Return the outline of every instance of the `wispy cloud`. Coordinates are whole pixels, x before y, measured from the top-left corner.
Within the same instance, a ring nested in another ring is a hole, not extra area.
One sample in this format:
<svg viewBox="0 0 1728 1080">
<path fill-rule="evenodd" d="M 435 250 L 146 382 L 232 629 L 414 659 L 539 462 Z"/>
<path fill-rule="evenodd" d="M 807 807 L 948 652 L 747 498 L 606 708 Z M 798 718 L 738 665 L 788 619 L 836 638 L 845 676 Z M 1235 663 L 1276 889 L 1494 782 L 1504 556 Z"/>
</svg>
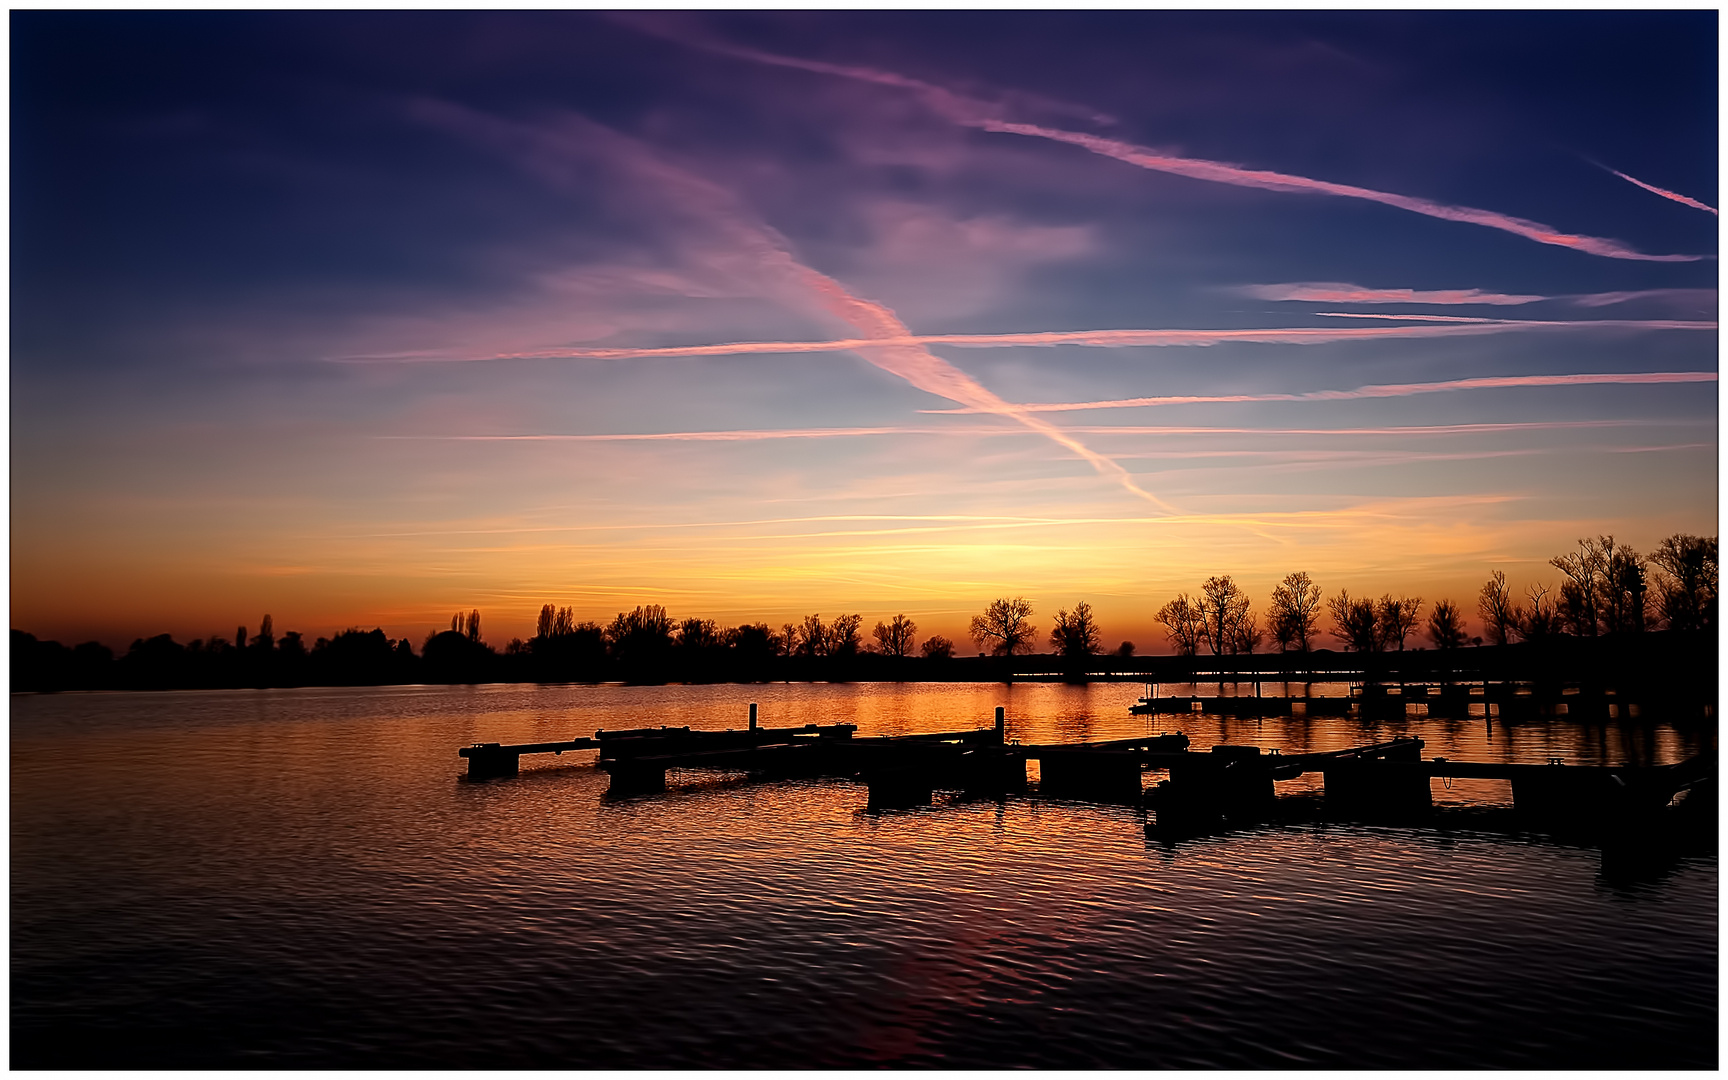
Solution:
<svg viewBox="0 0 1728 1080">
<path fill-rule="evenodd" d="M 1668 302 L 1713 307 L 1716 301 L 1716 289 L 1667 288 L 1659 289 L 1607 292 L 1573 295 L 1566 298 L 1576 305 L 1586 307 L 1600 307 L 1642 300 L 1656 300 Z"/>
<path fill-rule="evenodd" d="M 1036 434 L 1021 426 L 897 426 L 873 427 L 721 430 L 670 432 L 577 434 L 547 433 L 536 434 L 400 435 L 374 436 L 381 440 L 456 442 L 741 442 L 870 437 L 942 436 L 946 437 L 1021 436 Z M 1112 435 L 1247 435 L 1259 436 L 1432 437 L 1550 430 L 1612 428 L 1658 425 L 1673 426 L 1673 419 L 1655 420 L 1594 420 L 1491 422 L 1442 425 L 1410 425 L 1338 428 L 1302 428 L 1136 425 L 1067 426 L 1069 434 Z"/>
<path fill-rule="evenodd" d="M 1613 239 L 1564 232 L 1546 224 L 1496 212 L 1268 170 L 1249 169 L 1216 161 L 1165 154 L 1142 146 L 1080 132 L 1001 119 L 997 107 L 923 80 L 880 69 L 807 60 L 680 35 L 672 35 L 689 45 L 763 64 L 793 68 L 913 91 L 934 111 L 957 124 L 992 132 L 1022 135 L 1068 144 L 1149 170 L 1242 187 L 1299 194 L 1316 194 L 1364 200 L 1435 218 L 1497 229 L 1541 243 L 1615 259 L 1669 262 L 1699 261 L 1705 255 L 1647 255 Z"/>
<path fill-rule="evenodd" d="M 1371 315 L 1352 313 L 1318 313 L 1332 316 L 1393 319 L 1430 324 L 1424 325 L 1359 328 L 1315 327 L 1229 329 L 1134 329 L 1055 331 L 994 334 L 912 334 L 889 310 L 870 302 L 824 294 L 835 306 L 832 311 L 850 310 L 883 336 L 811 341 L 736 342 L 662 347 L 578 347 L 495 354 L 477 357 L 378 356 L 345 358 L 350 362 L 446 362 L 464 359 L 626 359 L 833 352 L 940 345 L 973 348 L 1034 347 L 1070 345 L 1094 347 L 1205 346 L 1223 343 L 1320 344 L 1354 340 L 1372 340 L 1535 331 L 1629 330 L 1641 331 L 1716 330 L 1716 322 L 1707 320 L 1510 320 L 1428 315 Z M 864 309 L 851 309 L 853 303 L 887 312 L 886 318 Z M 919 371 L 936 370 L 920 359 L 912 367 Z M 930 358 L 959 375 L 944 360 Z M 832 279 L 814 275 L 835 288 Z"/>
<path fill-rule="evenodd" d="M 1705 258 L 1699 255 L 1657 255 L 1642 253 L 1616 240 L 1560 231 L 1553 226 L 1488 210 L 1453 205 L 1361 187 L 1264 170 L 1254 170 L 1207 160 L 1179 157 L 1113 139 L 1037 125 L 988 120 L 978 125 L 985 130 L 1024 135 L 1065 143 L 1150 170 L 1238 186 L 1302 194 L 1318 194 L 1366 200 L 1434 218 L 1494 228 L 1544 244 L 1559 246 L 1603 257 L 1638 261 L 1689 262 Z"/>
<path fill-rule="evenodd" d="M 1495 324 L 1503 321 L 1482 317 L 1458 316 L 1429 314 L 1391 313 L 1334 312 L 1321 311 L 1312 313 L 1317 316 L 1343 318 L 1456 323 Z"/>
<path fill-rule="evenodd" d="M 1332 303 L 1453 305 L 1519 305 L 1551 299 L 1547 296 L 1490 292 L 1478 289 L 1420 290 L 1405 288 L 1371 288 L 1347 283 L 1305 282 L 1246 286 L 1239 289 L 1243 294 L 1266 300 L 1283 301 L 1287 300 Z"/>
<path fill-rule="evenodd" d="M 1168 512 L 1174 509 L 1138 485 L 1124 467 L 1090 449 L 1054 425 L 1006 401 L 924 346 L 886 305 L 853 295 L 839 282 L 799 261 L 784 238 L 745 209 L 731 193 L 707 180 L 673 166 L 634 141 L 582 117 L 569 117 L 557 125 L 518 125 L 443 102 L 419 103 L 418 114 L 432 122 L 476 135 L 493 144 L 507 146 L 527 166 L 557 185 L 581 161 L 593 159 L 597 150 L 644 183 L 651 184 L 675 200 L 679 213 L 699 220 L 725 252 L 725 259 L 766 294 L 803 310 L 813 310 L 840 321 L 860 335 L 844 348 L 917 388 L 963 405 L 965 410 L 1006 417 L 1060 445 L 1133 494 Z"/>
<path fill-rule="evenodd" d="M 1299 282 L 1241 286 L 1235 292 L 1265 300 L 1379 305 L 1416 304 L 1440 306 L 1455 305 L 1485 305 L 1508 306 L 1550 301 L 1568 301 L 1576 306 L 1599 307 L 1643 300 L 1661 301 L 1674 304 L 1713 305 L 1717 296 L 1714 289 L 1673 288 L 1558 295 L 1512 294 L 1472 289 L 1427 290 L 1403 288 L 1378 288 L 1331 282 Z"/>
<path fill-rule="evenodd" d="M 1329 390 L 1294 393 L 1144 397 L 1072 403 L 1023 403 L 1019 407 L 1030 412 L 1071 411 L 1192 404 L 1323 401 L 1402 397 L 1433 393 L 1485 389 L 1614 384 L 1662 384 L 1716 382 L 1718 377 L 1716 372 L 1655 372 L 1651 373 L 1601 373 L 1486 377 L 1423 383 L 1371 385 L 1348 390 Z M 963 413 L 975 410 L 931 410 L 946 413 Z"/>
<path fill-rule="evenodd" d="M 1719 216 L 1718 210 L 1700 201 L 1691 198 L 1648 183 L 1609 167 L 1607 171 L 1639 187 L 1673 201 L 1699 209 Z"/>
</svg>

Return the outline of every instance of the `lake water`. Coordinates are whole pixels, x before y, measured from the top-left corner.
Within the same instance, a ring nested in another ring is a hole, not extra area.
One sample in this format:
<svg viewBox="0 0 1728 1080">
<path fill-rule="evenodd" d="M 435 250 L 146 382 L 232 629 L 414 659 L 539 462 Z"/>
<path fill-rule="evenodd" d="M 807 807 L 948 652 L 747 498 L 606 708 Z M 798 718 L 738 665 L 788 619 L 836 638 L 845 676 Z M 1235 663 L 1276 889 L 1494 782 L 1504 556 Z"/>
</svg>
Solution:
<svg viewBox="0 0 1728 1080">
<path fill-rule="evenodd" d="M 745 726 L 747 702 L 759 701 L 764 725 L 852 722 L 863 736 L 986 726 L 998 704 L 1021 741 L 1075 741 L 1184 729 L 1198 748 L 1229 741 L 1297 751 L 1421 735 L 1428 755 L 1495 761 L 1671 762 L 1714 744 L 1714 728 L 1556 722 L 1515 726 L 1422 718 L 1371 725 L 1345 718 L 1130 717 L 1136 685 L 773 684 L 750 686 L 413 687 L 12 697 L 11 743 L 11 1062 L 17 1067 L 1041 1067 L 1714 1068 L 1717 1061 L 1717 857 L 1693 854 L 1640 881 L 1605 876 L 1598 850 L 1464 828 L 1275 825 L 1172 845 L 1149 838 L 1139 809 L 1025 798 L 968 802 L 942 793 L 928 809 L 867 813 L 863 785 L 835 780 L 771 782 L 674 772 L 665 794 L 610 801 L 591 753 L 525 757 L 520 778 L 471 784 L 455 749 L 474 741 L 531 742 L 641 725 Z M 1505 803 L 1504 784 L 1434 784 L 1437 805 Z"/>
</svg>

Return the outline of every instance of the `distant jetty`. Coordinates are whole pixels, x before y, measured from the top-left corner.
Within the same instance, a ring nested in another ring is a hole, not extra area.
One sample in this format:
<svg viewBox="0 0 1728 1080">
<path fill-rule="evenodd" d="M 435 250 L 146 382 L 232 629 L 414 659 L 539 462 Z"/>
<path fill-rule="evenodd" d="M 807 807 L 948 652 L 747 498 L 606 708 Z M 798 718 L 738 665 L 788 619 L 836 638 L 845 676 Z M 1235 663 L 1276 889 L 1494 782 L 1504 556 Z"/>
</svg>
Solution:
<svg viewBox="0 0 1728 1080">
<path fill-rule="evenodd" d="M 592 751 L 609 778 L 609 798 L 633 797 L 665 791 L 668 771 L 745 773 L 757 779 L 838 778 L 861 782 L 867 788 L 867 810 L 888 810 L 930 805 L 937 790 L 993 798 L 1017 795 L 1145 806 L 1151 828 L 1170 836 L 1204 834 L 1261 823 L 1276 817 L 1276 783 L 1318 773 L 1322 780 L 1326 816 L 1335 820 L 1420 824 L 1432 814 L 1431 782 L 1435 779 L 1507 780 L 1519 821 L 1557 833 L 1615 841 L 1651 835 L 1675 825 L 1696 831 L 1714 828 L 1718 768 L 1715 750 L 1669 765 L 1580 766 L 1551 759 L 1544 763 L 1474 762 L 1422 757 L 1423 739 L 1406 737 L 1338 750 L 1294 754 L 1231 743 L 1196 752 L 1182 732 L 1096 742 L 1023 745 L 1006 737 L 1006 709 L 998 707 L 992 727 L 903 736 L 857 738 L 854 724 L 758 727 L 756 705 L 751 706 L 749 727 L 719 730 L 671 726 L 596 731 L 592 737 L 527 744 L 478 743 L 456 751 L 469 762 L 467 780 L 484 781 L 517 776 L 522 755 Z M 1036 761 L 1040 776 L 1035 788 L 1028 779 L 1028 763 Z M 1166 777 L 1147 790 L 1148 772 L 1163 772 Z"/>
</svg>

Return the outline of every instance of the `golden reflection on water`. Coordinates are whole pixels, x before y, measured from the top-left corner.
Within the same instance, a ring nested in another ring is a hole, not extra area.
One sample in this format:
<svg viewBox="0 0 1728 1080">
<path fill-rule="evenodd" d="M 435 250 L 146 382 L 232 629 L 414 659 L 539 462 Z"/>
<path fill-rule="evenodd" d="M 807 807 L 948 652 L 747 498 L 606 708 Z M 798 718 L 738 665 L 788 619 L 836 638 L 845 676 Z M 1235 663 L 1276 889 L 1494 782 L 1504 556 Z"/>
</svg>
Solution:
<svg viewBox="0 0 1728 1080">
<path fill-rule="evenodd" d="M 1649 909 L 1630 925 L 1626 896 L 1599 886 L 1596 853 L 1487 837 L 1345 827 L 1271 828 L 1168 847 L 1148 836 L 1139 808 L 1024 798 L 972 801 L 944 792 L 926 809 L 869 813 L 864 785 L 846 779 L 752 783 L 736 775 L 678 772 L 665 794 L 612 800 L 591 753 L 528 756 L 517 779 L 468 784 L 457 748 L 476 741 L 550 741 L 630 726 L 745 727 L 752 700 L 765 726 L 855 722 L 862 736 L 985 727 L 1006 707 L 1009 736 L 1029 743 L 1117 738 L 1180 727 L 1200 750 L 1225 741 L 1296 751 L 1421 735 L 1429 756 L 1520 761 L 1678 760 L 1709 735 L 1662 725 L 1501 724 L 1419 717 L 1373 725 L 1338 717 L 1130 716 L 1139 684 L 760 684 L 748 686 L 510 686 L 15 696 L 11 731 L 13 1024 L 43 1046 L 115 1024 L 180 1032 L 154 1061 L 318 1067 L 347 1064 L 643 1067 L 1087 1066 L 1264 1067 L 1285 1061 L 1255 1049 L 1268 1033 L 1312 1043 L 1298 1065 L 1553 1064 L 1551 1052 L 1521 1049 L 1526 1031 L 1564 1047 L 1590 1038 L 1657 979 L 1680 986 L 1669 1016 L 1639 1021 L 1651 1046 L 1714 1018 L 1714 863 L 1679 870 L 1675 886 L 1637 896 Z M 1506 801 L 1494 792 L 1434 784 L 1436 801 Z M 1421 971 L 1421 1000 L 1405 1001 L 1402 971 Z M 1556 954 L 1555 934 L 1583 945 Z"/>
</svg>

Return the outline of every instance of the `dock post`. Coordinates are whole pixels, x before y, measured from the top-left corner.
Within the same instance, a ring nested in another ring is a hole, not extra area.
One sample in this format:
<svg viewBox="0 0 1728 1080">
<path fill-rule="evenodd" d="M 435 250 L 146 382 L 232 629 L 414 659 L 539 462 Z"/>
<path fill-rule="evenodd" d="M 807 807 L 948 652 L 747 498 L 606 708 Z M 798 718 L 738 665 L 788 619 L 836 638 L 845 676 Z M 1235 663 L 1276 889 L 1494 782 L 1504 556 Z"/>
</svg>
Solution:
<svg viewBox="0 0 1728 1080">
<path fill-rule="evenodd" d="M 749 705 L 749 729 L 753 731 L 757 729 L 758 725 L 758 704 L 752 701 Z"/>
<path fill-rule="evenodd" d="M 997 706 L 995 710 L 995 732 L 997 745 L 1005 744 L 1005 707 L 1001 706 Z"/>
<path fill-rule="evenodd" d="M 463 753 L 469 760 L 467 776 L 471 781 L 516 776 L 519 772 L 519 754 L 496 743 L 477 744 Z"/>
<path fill-rule="evenodd" d="M 611 761 L 605 765 L 610 777 L 607 795 L 616 797 L 663 792 L 666 788 L 665 779 L 666 768 L 662 766 L 635 762 L 626 759 Z"/>
<path fill-rule="evenodd" d="M 919 762 L 874 770 L 865 777 L 868 788 L 867 808 L 871 810 L 912 808 L 931 804 L 933 798 L 934 784 L 930 771 Z"/>
</svg>

